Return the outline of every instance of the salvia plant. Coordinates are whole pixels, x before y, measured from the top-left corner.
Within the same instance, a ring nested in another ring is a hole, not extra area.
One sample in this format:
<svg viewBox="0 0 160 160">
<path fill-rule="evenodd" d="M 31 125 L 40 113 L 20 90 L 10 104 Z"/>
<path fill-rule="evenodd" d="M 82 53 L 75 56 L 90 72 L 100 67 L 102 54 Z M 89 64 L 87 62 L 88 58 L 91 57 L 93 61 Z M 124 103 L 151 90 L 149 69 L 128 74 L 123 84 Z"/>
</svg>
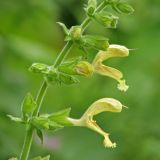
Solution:
<svg viewBox="0 0 160 160">
<path fill-rule="evenodd" d="M 116 148 L 116 143 L 113 143 L 109 138 L 109 134 L 102 130 L 98 125 L 94 119 L 93 120 L 94 116 L 102 112 L 108 111 L 111 112 L 121 112 L 124 106 L 118 100 L 111 98 L 103 98 L 98 100 L 89 106 L 85 113 L 78 119 L 71 118 L 69 115 L 71 109 L 69 108 L 59 111 L 55 113 L 45 114 L 40 114 L 41 105 L 49 85 L 70 85 L 79 83 L 78 76 L 91 77 L 96 73 L 103 76 L 107 76 L 112 78 L 117 81 L 117 88 L 121 91 L 126 91 L 128 88 L 123 78 L 123 74 L 117 69 L 103 64 L 103 62 L 111 58 L 118 57 L 127 57 L 129 54 L 129 49 L 124 46 L 119 45 L 115 44 L 109 44 L 108 38 L 102 36 L 96 35 L 84 35 L 83 33 L 92 20 L 107 28 L 116 28 L 118 21 L 118 17 L 112 13 L 107 11 L 107 7 L 111 7 L 113 10 L 119 14 L 129 14 L 133 13 L 134 9 L 127 3 L 123 1 L 119 0 L 103 0 L 99 5 L 97 0 L 88 0 L 88 2 L 84 9 L 86 13 L 86 18 L 81 25 L 72 26 L 69 30 L 64 23 L 58 22 L 58 23 L 64 32 L 66 44 L 59 54 L 55 61 L 53 65 L 38 63 L 34 63 L 29 67 L 29 71 L 37 74 L 41 74 L 44 80 L 42 86 L 41 86 L 36 98 L 30 93 L 27 93 L 22 103 L 21 108 L 21 117 L 15 117 L 9 114 L 8 116 L 11 120 L 26 126 L 26 134 L 23 145 L 21 155 L 17 158 L 10 158 L 10 160 L 27 160 L 30 152 L 34 131 L 43 143 L 43 130 L 50 130 L 55 131 L 64 127 L 69 126 L 75 126 L 86 127 L 97 132 L 104 137 L 104 142 L 103 140 L 104 147 L 112 148 Z M 69 60 L 65 60 L 69 52 L 73 46 L 77 46 L 83 53 L 81 57 L 76 57 Z M 98 52 L 92 62 L 88 62 L 87 59 L 88 48 L 93 48 Z M 49 155 L 44 157 L 39 156 L 35 158 L 32 158 L 32 160 L 49 160 L 50 156 Z"/>
</svg>

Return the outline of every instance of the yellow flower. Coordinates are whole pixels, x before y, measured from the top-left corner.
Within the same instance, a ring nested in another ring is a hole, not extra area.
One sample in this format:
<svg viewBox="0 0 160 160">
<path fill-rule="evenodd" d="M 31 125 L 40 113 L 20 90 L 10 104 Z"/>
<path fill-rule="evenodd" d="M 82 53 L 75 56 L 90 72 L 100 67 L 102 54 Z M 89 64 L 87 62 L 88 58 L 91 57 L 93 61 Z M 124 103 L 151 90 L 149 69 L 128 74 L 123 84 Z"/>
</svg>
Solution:
<svg viewBox="0 0 160 160">
<path fill-rule="evenodd" d="M 125 57 L 129 55 L 129 49 L 124 46 L 118 45 L 110 45 L 107 51 L 99 51 L 94 60 L 93 59 L 93 64 L 95 72 L 102 75 L 110 77 L 118 81 L 119 82 L 118 87 L 118 89 L 122 91 L 126 91 L 129 87 L 125 84 L 125 80 L 122 80 L 123 76 L 123 74 L 118 70 L 112 67 L 107 66 L 103 64 L 103 60 L 104 61 L 110 58 L 117 57 Z"/>
<path fill-rule="evenodd" d="M 75 119 L 69 118 L 69 120 L 73 125 L 77 126 L 81 126 L 89 128 L 97 132 L 103 136 L 104 138 L 104 145 L 105 147 L 114 148 L 116 147 L 116 143 L 112 143 L 110 139 L 109 138 L 109 133 L 104 132 L 97 124 L 95 120 L 92 118 L 96 115 L 102 112 L 108 111 L 111 112 L 121 112 L 123 106 L 119 101 L 112 98 L 103 98 L 99 100 L 98 100 L 92 104 L 82 116 L 80 119 Z"/>
</svg>

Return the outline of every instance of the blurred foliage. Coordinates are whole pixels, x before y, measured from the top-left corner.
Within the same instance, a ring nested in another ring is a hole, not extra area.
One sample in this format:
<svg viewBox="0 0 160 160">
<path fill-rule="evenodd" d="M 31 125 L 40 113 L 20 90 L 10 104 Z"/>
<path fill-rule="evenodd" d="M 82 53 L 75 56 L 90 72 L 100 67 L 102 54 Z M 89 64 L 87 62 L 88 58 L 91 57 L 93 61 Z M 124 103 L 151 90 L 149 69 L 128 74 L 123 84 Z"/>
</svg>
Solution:
<svg viewBox="0 0 160 160">
<path fill-rule="evenodd" d="M 118 59 L 109 61 L 110 65 L 117 66 L 123 71 L 130 88 L 127 93 L 121 93 L 116 88 L 116 82 L 111 79 L 105 77 L 95 76 L 91 79 L 82 78 L 80 84 L 69 87 L 63 86 L 56 86 L 50 87 L 43 104 L 42 113 L 54 112 L 67 107 L 72 107 L 71 115 L 76 118 L 80 117 L 85 110 L 91 103 L 99 98 L 106 97 L 112 97 L 117 99 L 130 108 L 119 114 L 104 113 L 97 117 L 97 121 L 111 134 L 111 138 L 116 141 L 118 145 L 116 149 L 105 149 L 101 143 L 103 138 L 88 129 L 68 127 L 55 133 L 45 133 L 44 143 L 43 147 L 35 136 L 31 152 L 31 158 L 40 155 L 44 156 L 51 153 L 51 159 L 62 160 L 98 160 L 96 159 L 104 160 L 108 159 L 117 160 L 160 160 L 160 129 L 159 125 L 160 121 L 159 117 L 160 109 L 160 52 L 160 17 L 160 0 L 144 0 L 138 1 L 130 0 L 136 11 L 133 15 L 129 16 L 121 15 L 118 29 L 105 30 L 98 24 L 94 22 L 88 29 L 87 32 L 94 33 L 99 33 L 109 38 L 111 43 L 121 44 L 135 50 L 130 52 L 130 56 L 125 59 Z M 30 91 L 35 95 L 42 81 L 42 77 L 28 72 L 27 69 L 33 62 L 39 62 L 52 64 L 64 44 L 63 40 L 64 36 L 60 27 L 55 23 L 60 20 L 69 27 L 82 21 L 85 15 L 83 9 L 85 0 L 66 0 L 29 0 L 25 1 L 19 0 L 2 0 L 0 3 L 0 95 L 0 159 L 5 160 L 10 157 L 19 155 L 24 138 L 25 128 L 9 120 L 6 115 L 11 114 L 16 116 L 20 115 L 20 109 L 22 100 L 26 92 Z M 71 56 L 78 56 L 81 52 L 76 48 L 71 51 Z M 91 50 L 90 59 L 96 54 Z"/>
</svg>

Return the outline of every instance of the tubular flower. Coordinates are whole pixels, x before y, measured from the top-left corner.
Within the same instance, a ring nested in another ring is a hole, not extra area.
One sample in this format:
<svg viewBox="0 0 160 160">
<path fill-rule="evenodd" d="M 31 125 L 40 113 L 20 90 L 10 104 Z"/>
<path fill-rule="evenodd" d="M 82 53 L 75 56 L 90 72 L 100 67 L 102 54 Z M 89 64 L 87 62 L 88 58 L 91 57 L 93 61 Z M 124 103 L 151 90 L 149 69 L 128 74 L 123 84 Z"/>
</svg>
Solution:
<svg viewBox="0 0 160 160">
<path fill-rule="evenodd" d="M 115 44 L 111 45 L 110 45 L 107 51 L 99 51 L 94 60 L 93 59 L 93 64 L 95 72 L 102 75 L 110 77 L 118 81 L 119 83 L 117 87 L 118 89 L 122 91 L 125 91 L 130 87 L 125 84 L 125 80 L 122 80 L 123 76 L 123 74 L 118 70 L 114 68 L 104 65 L 103 62 L 104 61 L 110 58 L 117 57 L 125 57 L 129 55 L 129 49 L 124 46 L 118 45 L 113 45 Z"/>
<path fill-rule="evenodd" d="M 95 120 L 92 118 L 96 115 L 102 112 L 108 111 L 111 112 L 121 112 L 122 110 L 123 105 L 118 101 L 112 98 L 103 98 L 99 100 L 98 100 L 91 105 L 82 116 L 80 119 L 75 119 L 69 118 L 69 120 L 73 125 L 77 126 L 81 126 L 89 128 L 97 132 L 103 136 L 104 138 L 104 142 L 103 142 L 105 147 L 114 148 L 116 147 L 116 143 L 112 143 L 110 139 L 109 138 L 109 133 L 104 132 L 97 124 Z"/>
</svg>

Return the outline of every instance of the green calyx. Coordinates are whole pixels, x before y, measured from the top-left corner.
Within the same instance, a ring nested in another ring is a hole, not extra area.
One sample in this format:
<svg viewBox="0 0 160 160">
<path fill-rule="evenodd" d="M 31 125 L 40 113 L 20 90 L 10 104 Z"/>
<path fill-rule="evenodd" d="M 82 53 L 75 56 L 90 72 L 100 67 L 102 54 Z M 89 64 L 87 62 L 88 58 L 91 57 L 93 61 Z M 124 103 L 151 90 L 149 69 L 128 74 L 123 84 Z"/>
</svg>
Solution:
<svg viewBox="0 0 160 160">
<path fill-rule="evenodd" d="M 118 21 L 119 18 L 116 16 L 115 16 L 112 14 L 105 11 L 99 13 L 96 13 L 94 16 L 94 21 L 95 19 L 98 23 L 107 28 L 116 28 Z"/>
<path fill-rule="evenodd" d="M 80 75 L 85 77 L 89 77 L 92 76 L 93 72 L 93 68 L 91 64 L 89 62 L 85 61 L 76 61 L 78 60 L 74 61 L 66 62 L 59 66 L 58 69 L 59 71 L 67 74 L 74 75 Z"/>
<path fill-rule="evenodd" d="M 120 3 L 116 3 L 112 5 L 112 7 L 116 12 L 121 13 L 128 14 L 132 14 L 134 11 L 133 7 L 127 3 L 125 2 L 118 2 Z"/>
<path fill-rule="evenodd" d="M 75 41 L 80 39 L 81 38 L 82 30 L 81 26 L 72 26 L 69 32 L 69 36 L 72 40 L 76 40 Z"/>
<path fill-rule="evenodd" d="M 101 36 L 97 36 L 85 35 L 83 36 L 82 37 L 80 42 L 81 44 L 81 46 L 89 48 L 93 48 L 97 50 L 101 50 L 106 51 L 108 49 L 109 45 L 108 38 Z"/>
<path fill-rule="evenodd" d="M 52 71 L 45 75 L 45 78 L 48 84 L 55 85 L 53 84 L 58 84 L 62 85 L 60 84 L 70 85 L 74 84 L 79 83 L 79 81 L 76 77 L 60 72 L 55 69 L 55 70 L 53 69 Z"/>
<path fill-rule="evenodd" d="M 39 63 L 33 63 L 31 66 L 31 68 L 30 66 L 28 70 L 31 72 L 36 73 L 45 73 L 49 70 L 49 66 L 45 64 Z"/>
</svg>

